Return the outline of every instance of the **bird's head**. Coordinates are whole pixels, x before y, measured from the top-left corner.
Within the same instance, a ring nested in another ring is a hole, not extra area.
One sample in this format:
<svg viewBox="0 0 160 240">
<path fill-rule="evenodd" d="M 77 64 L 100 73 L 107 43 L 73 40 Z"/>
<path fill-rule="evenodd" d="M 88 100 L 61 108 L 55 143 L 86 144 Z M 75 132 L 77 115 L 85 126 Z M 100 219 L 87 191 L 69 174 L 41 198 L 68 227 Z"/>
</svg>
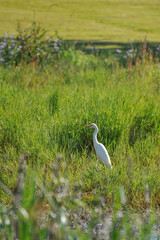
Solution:
<svg viewBox="0 0 160 240">
<path fill-rule="evenodd" d="M 98 129 L 97 125 L 93 123 L 89 124 L 84 126 L 86 127 L 90 127 L 91 128 Z"/>
</svg>

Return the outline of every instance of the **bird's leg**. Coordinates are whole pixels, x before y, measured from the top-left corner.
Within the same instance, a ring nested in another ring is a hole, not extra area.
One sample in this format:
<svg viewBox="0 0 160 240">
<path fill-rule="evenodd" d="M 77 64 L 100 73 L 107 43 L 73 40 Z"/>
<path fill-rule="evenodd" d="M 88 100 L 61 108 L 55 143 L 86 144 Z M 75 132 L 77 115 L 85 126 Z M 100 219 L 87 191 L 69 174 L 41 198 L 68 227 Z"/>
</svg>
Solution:
<svg viewBox="0 0 160 240">
<path fill-rule="evenodd" d="M 102 175 L 102 172 L 100 166 L 101 168 L 101 166 L 97 160 L 96 165 L 96 170 L 99 177 L 103 176 Z M 103 186 L 101 186 L 101 181 L 98 181 L 96 185 L 97 187 L 100 191 L 101 193 L 103 190 Z"/>
<path fill-rule="evenodd" d="M 96 170 L 100 175 L 99 167 L 98 163 L 96 161 Z"/>
</svg>

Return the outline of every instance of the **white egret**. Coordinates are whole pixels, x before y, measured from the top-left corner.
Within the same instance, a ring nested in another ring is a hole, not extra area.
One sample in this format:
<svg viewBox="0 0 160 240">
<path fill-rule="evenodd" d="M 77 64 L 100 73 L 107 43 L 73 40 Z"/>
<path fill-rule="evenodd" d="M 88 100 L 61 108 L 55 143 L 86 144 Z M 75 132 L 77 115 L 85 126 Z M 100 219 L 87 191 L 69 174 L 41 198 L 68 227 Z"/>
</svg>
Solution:
<svg viewBox="0 0 160 240">
<path fill-rule="evenodd" d="M 92 123 L 88 125 L 85 125 L 85 127 L 87 127 L 94 128 L 95 130 L 93 134 L 93 142 L 96 154 L 99 160 L 105 164 L 109 169 L 112 169 L 111 161 L 108 153 L 104 145 L 103 144 L 98 142 L 97 138 L 98 128 L 96 124 Z"/>
</svg>

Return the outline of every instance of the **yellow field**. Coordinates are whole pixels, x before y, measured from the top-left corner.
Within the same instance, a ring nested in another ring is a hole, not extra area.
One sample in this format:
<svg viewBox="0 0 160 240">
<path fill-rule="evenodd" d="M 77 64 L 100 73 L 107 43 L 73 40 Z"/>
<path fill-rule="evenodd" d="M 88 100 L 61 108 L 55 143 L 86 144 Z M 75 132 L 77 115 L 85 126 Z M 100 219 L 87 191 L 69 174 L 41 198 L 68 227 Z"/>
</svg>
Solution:
<svg viewBox="0 0 160 240">
<path fill-rule="evenodd" d="M 142 41 L 146 38 L 151 41 L 159 41 L 160 37 L 160 0 L 147 0 L 143 1 L 139 0 L 89 0 L 59 0 L 55 1 L 49 0 L 7 0 L 0 0 L 0 35 L 7 31 L 10 34 L 16 32 L 17 22 L 21 22 L 25 27 L 34 20 L 41 23 L 48 30 L 48 35 L 53 35 L 57 30 L 59 35 L 65 39 L 78 39 L 116 41 L 120 41 L 127 42 L 133 40 L 138 40 Z"/>
</svg>

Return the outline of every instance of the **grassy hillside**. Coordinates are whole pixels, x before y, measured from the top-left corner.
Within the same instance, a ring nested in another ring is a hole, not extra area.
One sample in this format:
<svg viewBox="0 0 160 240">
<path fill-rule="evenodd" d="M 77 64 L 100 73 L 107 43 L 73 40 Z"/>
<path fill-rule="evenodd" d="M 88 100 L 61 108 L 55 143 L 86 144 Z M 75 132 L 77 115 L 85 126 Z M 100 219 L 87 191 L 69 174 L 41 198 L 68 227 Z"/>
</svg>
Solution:
<svg viewBox="0 0 160 240">
<path fill-rule="evenodd" d="M 86 0 L 70 1 L 63 0 L 55 1 L 49 1 L 51 0 L 41 1 L 35 0 L 29 1 L 15 0 L 17 1 L 9 0 L 0 0 L 0 36 L 5 32 L 11 33 L 15 33 L 18 20 L 23 26 L 25 26 L 35 20 L 43 24 L 43 26 L 49 30 L 49 34 L 53 34 L 58 30 L 59 35 L 65 39 L 83 39 L 92 40 L 94 39 L 110 41 L 119 41 L 126 42 L 134 40 L 144 41 L 145 38 L 150 41 L 159 41 L 160 37 L 159 23 L 160 21 L 160 2 L 157 0 L 115 0 L 110 1 L 108 0 L 94 0 L 84 1 Z"/>
</svg>

